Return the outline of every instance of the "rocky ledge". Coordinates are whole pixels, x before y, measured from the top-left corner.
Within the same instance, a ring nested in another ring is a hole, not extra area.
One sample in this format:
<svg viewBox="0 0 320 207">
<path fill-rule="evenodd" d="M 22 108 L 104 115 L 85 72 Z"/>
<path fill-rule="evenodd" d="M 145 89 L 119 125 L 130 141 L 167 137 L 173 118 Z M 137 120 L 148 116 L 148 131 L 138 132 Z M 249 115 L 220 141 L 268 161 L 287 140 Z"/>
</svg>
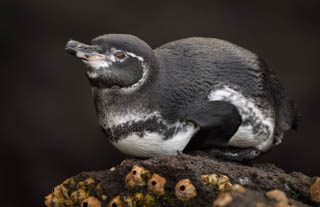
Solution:
<svg viewBox="0 0 320 207">
<path fill-rule="evenodd" d="M 84 172 L 68 179 L 54 189 L 44 200 L 47 207 L 66 207 L 73 206 L 90 207 L 155 206 L 200 206 L 233 207 L 237 206 L 254 207 L 267 207 L 320 206 L 320 179 L 309 177 L 299 172 L 287 173 L 271 164 L 245 164 L 211 158 L 200 152 L 190 155 L 164 156 L 151 158 L 146 160 L 132 159 L 125 160 L 119 165 L 106 170 L 91 172 Z"/>
</svg>

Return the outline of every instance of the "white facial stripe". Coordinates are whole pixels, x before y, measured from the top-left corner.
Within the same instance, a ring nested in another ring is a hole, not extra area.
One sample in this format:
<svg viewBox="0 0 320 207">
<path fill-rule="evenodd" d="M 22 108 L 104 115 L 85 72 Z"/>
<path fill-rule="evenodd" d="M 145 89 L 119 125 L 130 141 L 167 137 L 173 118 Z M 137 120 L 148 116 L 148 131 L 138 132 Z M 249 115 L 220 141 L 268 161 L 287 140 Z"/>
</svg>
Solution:
<svg viewBox="0 0 320 207">
<path fill-rule="evenodd" d="M 135 58 L 136 58 L 141 62 L 145 61 L 144 60 L 144 58 L 135 54 L 131 52 L 123 51 L 115 48 L 111 48 L 110 50 L 112 54 L 114 54 L 118 52 L 121 52 L 127 55 L 128 56 Z M 122 62 L 127 58 L 123 59 L 118 59 L 113 55 L 111 55 L 110 58 L 113 57 L 115 60 L 116 61 Z"/>
<path fill-rule="evenodd" d="M 145 59 L 141 57 L 136 55 L 135 54 L 130 52 L 126 52 L 126 54 L 132 57 L 136 58 L 140 61 L 143 62 L 144 60 Z"/>
</svg>

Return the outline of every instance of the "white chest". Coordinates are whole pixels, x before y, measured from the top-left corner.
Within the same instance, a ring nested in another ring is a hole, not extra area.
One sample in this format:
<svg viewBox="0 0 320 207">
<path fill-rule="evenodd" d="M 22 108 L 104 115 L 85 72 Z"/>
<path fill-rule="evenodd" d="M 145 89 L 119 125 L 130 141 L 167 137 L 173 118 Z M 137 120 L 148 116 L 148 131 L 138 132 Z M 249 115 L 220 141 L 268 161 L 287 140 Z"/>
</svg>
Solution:
<svg viewBox="0 0 320 207">
<path fill-rule="evenodd" d="M 174 155 L 178 153 L 178 152 L 182 152 L 190 140 L 193 135 L 199 130 L 192 124 L 189 125 L 184 125 L 172 138 L 166 139 L 162 134 L 153 132 L 144 132 L 142 137 L 134 133 L 132 133 L 126 137 L 117 141 L 110 141 L 114 146 L 123 153 L 139 157 L 150 157 L 162 155 Z"/>
</svg>

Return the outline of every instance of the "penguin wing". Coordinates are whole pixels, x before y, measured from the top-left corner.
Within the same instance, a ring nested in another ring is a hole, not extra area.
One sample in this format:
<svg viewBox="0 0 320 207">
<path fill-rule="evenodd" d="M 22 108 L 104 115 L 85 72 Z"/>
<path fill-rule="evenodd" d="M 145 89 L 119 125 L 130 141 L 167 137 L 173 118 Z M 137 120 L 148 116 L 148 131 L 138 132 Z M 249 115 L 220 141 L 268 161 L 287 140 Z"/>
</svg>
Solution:
<svg viewBox="0 0 320 207">
<path fill-rule="evenodd" d="M 218 146 L 222 147 L 226 147 L 230 139 L 238 129 L 242 122 L 241 117 L 236 107 L 232 104 L 228 102 L 222 101 L 211 101 L 213 102 L 205 101 L 193 103 L 185 112 L 185 119 L 194 123 L 200 127 L 200 131 L 207 133 L 199 133 L 204 136 L 196 136 L 196 140 L 192 140 L 197 143 L 196 145 L 198 149 L 205 148 L 209 148 Z"/>
</svg>

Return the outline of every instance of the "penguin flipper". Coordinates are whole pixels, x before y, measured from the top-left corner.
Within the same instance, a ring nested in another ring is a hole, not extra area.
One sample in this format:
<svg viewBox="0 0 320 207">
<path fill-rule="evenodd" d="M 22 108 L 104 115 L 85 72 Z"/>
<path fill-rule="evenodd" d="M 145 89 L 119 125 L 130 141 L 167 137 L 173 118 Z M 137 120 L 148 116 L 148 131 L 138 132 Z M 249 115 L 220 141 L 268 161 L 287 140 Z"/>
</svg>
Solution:
<svg viewBox="0 0 320 207">
<path fill-rule="evenodd" d="M 187 149 L 209 149 L 215 147 L 226 147 L 230 139 L 238 129 L 242 122 L 242 120 L 238 110 L 234 105 L 228 102 L 222 101 L 214 101 L 210 102 L 207 101 L 203 102 L 198 102 L 191 107 L 186 110 L 186 120 L 194 123 L 200 127 L 200 131 L 196 134 L 188 144 Z"/>
</svg>

